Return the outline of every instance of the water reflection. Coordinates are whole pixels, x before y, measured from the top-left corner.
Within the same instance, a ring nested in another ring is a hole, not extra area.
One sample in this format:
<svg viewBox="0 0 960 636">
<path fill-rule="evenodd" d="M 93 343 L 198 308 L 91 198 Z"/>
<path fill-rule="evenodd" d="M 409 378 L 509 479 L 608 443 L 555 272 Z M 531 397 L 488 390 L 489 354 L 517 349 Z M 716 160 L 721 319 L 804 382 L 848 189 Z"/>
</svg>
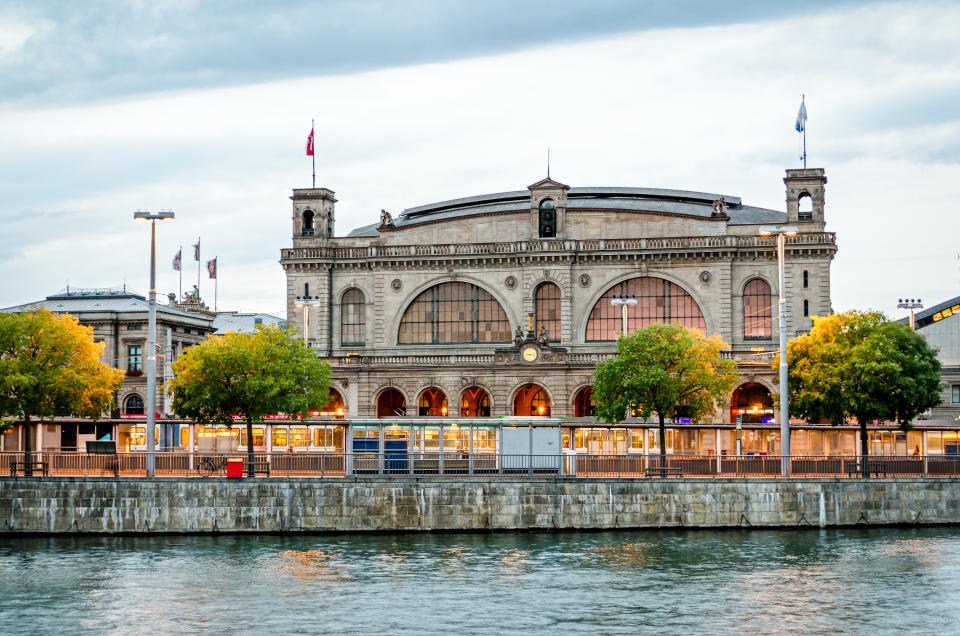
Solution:
<svg viewBox="0 0 960 636">
<path fill-rule="evenodd" d="M 620 532 L 614 533 L 537 533 L 259 537 L 254 536 L 22 539 L 0 539 L 0 633 L 182 632 L 224 630 L 244 632 L 527 633 L 619 633 L 650 629 L 668 633 L 783 632 L 846 632 L 935 631 L 960 621 L 960 529 L 897 530 Z"/>
</svg>

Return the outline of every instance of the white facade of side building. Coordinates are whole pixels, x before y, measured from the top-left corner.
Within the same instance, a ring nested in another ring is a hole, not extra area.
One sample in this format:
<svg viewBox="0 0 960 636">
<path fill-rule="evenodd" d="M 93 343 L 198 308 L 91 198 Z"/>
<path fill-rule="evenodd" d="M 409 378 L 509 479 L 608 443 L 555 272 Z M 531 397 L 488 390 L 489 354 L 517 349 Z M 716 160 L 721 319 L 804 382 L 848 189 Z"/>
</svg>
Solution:
<svg viewBox="0 0 960 636">
<path fill-rule="evenodd" d="M 759 237 L 760 226 L 790 224 L 800 227 L 800 233 L 786 242 L 787 330 L 791 338 L 812 328 L 811 316 L 830 313 L 830 265 L 837 248 L 834 234 L 825 231 L 824 207 L 826 178 L 822 169 L 786 170 L 786 211 L 747 206 L 737 197 L 716 194 L 640 188 L 572 188 L 547 178 L 523 190 L 478 196 L 407 209 L 395 218 L 382 213 L 380 222 L 336 237 L 334 192 L 325 188 L 293 190 L 291 247 L 282 250 L 289 325 L 306 331 L 308 343 L 333 366 L 333 386 L 343 397 L 349 417 L 377 417 L 380 395 L 392 388 L 404 397 L 408 415 L 415 415 L 424 390 L 440 388 L 448 400 L 450 416 L 457 416 L 464 390 L 479 386 L 489 395 L 491 416 L 514 416 L 517 396 L 528 384 L 544 388 L 552 417 L 576 417 L 576 392 L 590 385 L 595 364 L 615 351 L 614 338 L 596 342 L 589 338 L 591 312 L 621 283 L 641 277 L 671 282 L 697 303 L 707 334 L 719 334 L 730 346 L 746 385 L 760 385 L 775 394 L 770 353 L 776 349 L 778 279 L 775 237 Z M 560 298 L 559 341 L 540 348 L 535 361 L 526 361 L 514 342 L 403 343 L 400 326 L 415 300 L 434 286 L 451 282 L 469 283 L 489 294 L 504 309 L 512 336 L 520 327 L 527 345 L 531 313 L 537 320 L 537 289 L 546 282 L 557 285 Z M 757 278 L 767 284 L 770 320 L 765 337 L 746 337 L 744 288 Z M 344 335 L 344 295 L 356 299 L 362 293 L 362 346 Z M 730 423 L 733 404 L 703 422 Z M 553 206 L 555 226 L 544 237 L 543 212 Z"/>
</svg>

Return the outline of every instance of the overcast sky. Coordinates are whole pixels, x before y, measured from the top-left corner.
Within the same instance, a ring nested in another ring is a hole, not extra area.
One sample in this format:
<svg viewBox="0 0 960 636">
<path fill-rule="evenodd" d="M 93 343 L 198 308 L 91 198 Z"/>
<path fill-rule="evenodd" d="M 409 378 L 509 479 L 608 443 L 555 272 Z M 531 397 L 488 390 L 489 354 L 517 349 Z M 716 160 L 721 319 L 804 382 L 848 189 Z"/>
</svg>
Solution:
<svg viewBox="0 0 960 636">
<path fill-rule="evenodd" d="M 284 314 L 284 280 L 278 252 L 290 243 L 290 189 L 310 186 L 310 161 L 303 150 L 312 117 L 317 121 L 317 182 L 337 192 L 337 235 L 377 220 L 381 207 L 393 211 L 449 198 L 520 189 L 544 176 L 546 147 L 551 147 L 553 177 L 570 185 L 680 188 L 741 196 L 744 203 L 783 210 L 783 169 L 800 166 L 798 137 L 793 127 L 802 92 L 807 94 L 809 166 L 827 169 L 827 230 L 837 232 L 839 249 L 832 271 L 834 310 L 875 308 L 898 318 L 897 297 L 921 297 L 927 306 L 960 294 L 960 107 L 960 7 L 954 2 L 745 2 L 604 0 L 549 2 L 420 0 L 405 2 L 14 2 L 0 1 L 0 307 L 38 300 L 67 286 L 147 288 L 149 228 L 132 220 L 134 209 L 173 209 L 178 218 L 159 227 L 159 290 L 177 292 L 178 278 L 169 263 L 180 245 L 184 245 L 184 289 L 197 281 L 190 245 L 201 236 L 202 260 L 219 257 L 219 308 Z M 201 293 L 212 304 L 213 284 L 203 272 Z"/>
</svg>

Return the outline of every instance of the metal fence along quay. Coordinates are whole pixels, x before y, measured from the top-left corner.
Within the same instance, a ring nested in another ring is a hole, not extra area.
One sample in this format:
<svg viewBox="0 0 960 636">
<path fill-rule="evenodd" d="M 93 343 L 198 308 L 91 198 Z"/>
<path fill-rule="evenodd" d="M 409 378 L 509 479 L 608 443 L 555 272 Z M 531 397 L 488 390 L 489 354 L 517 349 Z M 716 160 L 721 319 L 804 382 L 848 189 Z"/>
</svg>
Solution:
<svg viewBox="0 0 960 636">
<path fill-rule="evenodd" d="M 665 464 L 658 455 L 503 455 L 487 453 L 412 453 L 387 451 L 379 453 L 256 453 L 255 468 L 258 477 L 324 477 L 445 476 L 466 478 L 527 477 L 589 478 L 780 478 L 780 456 L 667 455 Z M 142 477 L 146 475 L 148 453 L 128 453 L 101 455 L 71 452 L 33 452 L 31 466 L 34 477 Z M 869 456 L 866 469 L 872 477 L 960 477 L 960 456 L 884 456 Z M 246 453 L 221 454 L 158 452 L 155 456 L 156 477 L 227 477 L 228 458 L 243 460 L 246 477 Z M 859 478 L 863 472 L 863 459 L 858 456 L 792 456 L 790 463 L 791 478 Z M 26 467 L 24 452 L 0 453 L 0 477 L 22 476 Z"/>
</svg>

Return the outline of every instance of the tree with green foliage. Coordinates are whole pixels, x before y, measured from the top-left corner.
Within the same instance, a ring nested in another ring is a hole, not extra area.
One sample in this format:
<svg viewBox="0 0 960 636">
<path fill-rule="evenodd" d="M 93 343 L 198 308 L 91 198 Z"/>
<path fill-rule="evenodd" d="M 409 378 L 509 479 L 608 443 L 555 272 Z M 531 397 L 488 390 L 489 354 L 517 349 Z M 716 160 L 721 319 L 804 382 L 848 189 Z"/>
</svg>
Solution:
<svg viewBox="0 0 960 636">
<path fill-rule="evenodd" d="M 868 460 L 869 450 L 867 424 L 880 421 L 894 421 L 907 431 L 911 421 L 922 412 L 939 404 L 941 387 L 940 368 L 936 350 L 929 347 L 924 338 L 902 323 L 888 321 L 882 313 L 852 311 L 814 319 L 812 332 L 787 343 L 790 413 L 811 423 L 827 419 L 835 426 L 854 418 L 860 426 L 863 477 L 869 477 Z M 779 364 L 778 357 L 773 365 L 775 370 Z"/>
<path fill-rule="evenodd" d="M 656 413 L 659 420 L 660 467 L 663 472 L 666 467 L 665 419 L 681 416 L 697 419 L 717 408 L 728 394 L 739 377 L 734 360 L 722 358 L 721 352 L 729 346 L 717 335 L 707 337 L 700 332 L 678 325 L 654 324 L 617 340 L 617 356 L 600 363 L 595 369 L 592 396 L 596 403 L 595 414 L 607 423 L 621 422 L 629 413 L 646 418 Z"/>
<path fill-rule="evenodd" d="M 232 425 L 234 415 L 242 416 L 246 423 L 247 441 L 247 473 L 250 478 L 255 477 L 252 424 L 263 421 L 266 415 L 280 413 L 296 416 L 308 410 L 309 405 L 327 403 L 328 397 L 330 366 L 322 361 L 291 331 L 286 331 L 274 326 L 260 325 L 253 334 L 232 332 L 215 336 L 185 351 L 173 365 L 175 377 L 167 386 L 174 394 L 173 409 L 178 415 L 191 418 L 201 423 L 216 423 Z"/>
<path fill-rule="evenodd" d="M 96 420 L 111 406 L 114 393 L 122 382 L 124 374 L 99 360 L 105 345 L 94 341 L 92 327 L 82 326 L 74 316 L 67 314 L 55 314 L 41 307 L 31 311 L 16 313 L 0 313 L 0 416 L 14 416 L 24 429 L 24 475 L 32 475 L 33 454 L 30 427 L 34 417 L 41 422 L 57 415 L 67 414 Z"/>
</svg>

